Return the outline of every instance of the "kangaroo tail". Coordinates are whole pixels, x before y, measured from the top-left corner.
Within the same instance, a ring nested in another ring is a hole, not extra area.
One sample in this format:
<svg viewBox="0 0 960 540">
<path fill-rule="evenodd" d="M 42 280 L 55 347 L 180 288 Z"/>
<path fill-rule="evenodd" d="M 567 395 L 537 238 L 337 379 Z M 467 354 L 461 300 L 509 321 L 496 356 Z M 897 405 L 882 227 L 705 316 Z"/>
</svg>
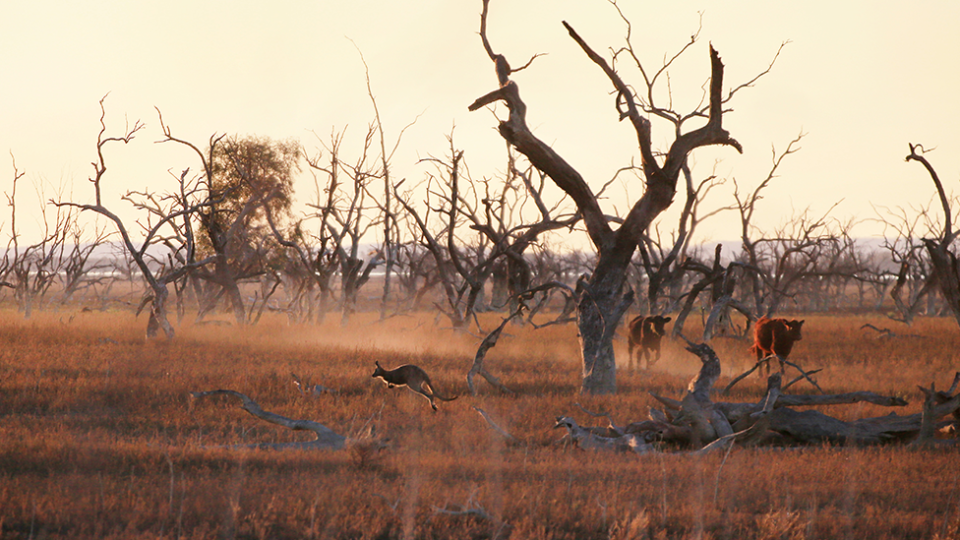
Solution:
<svg viewBox="0 0 960 540">
<path fill-rule="evenodd" d="M 428 391 L 431 396 L 442 401 L 452 401 L 460 397 L 458 395 L 451 397 L 444 396 L 440 394 L 434 386 L 430 383 L 425 381 L 422 385 L 423 389 Z"/>
</svg>

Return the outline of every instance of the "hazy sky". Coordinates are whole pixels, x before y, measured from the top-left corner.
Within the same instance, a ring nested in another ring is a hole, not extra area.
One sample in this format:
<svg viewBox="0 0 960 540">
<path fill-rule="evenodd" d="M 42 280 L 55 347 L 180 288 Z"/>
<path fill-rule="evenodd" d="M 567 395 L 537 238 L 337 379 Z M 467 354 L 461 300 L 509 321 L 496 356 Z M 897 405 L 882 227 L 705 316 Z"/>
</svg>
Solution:
<svg viewBox="0 0 960 540">
<path fill-rule="evenodd" d="M 502 167 L 504 148 L 490 111 L 467 112 L 467 104 L 496 86 L 495 74 L 477 35 L 481 1 L 285 0 L 277 1 L 66 1 L 0 2 L 0 63 L 4 99 L 0 100 L 0 147 L 13 153 L 26 181 L 18 190 L 20 229 L 39 206 L 29 202 L 37 185 L 50 197 L 59 185 L 73 191 L 72 199 L 86 203 L 93 193 L 88 183 L 99 125 L 98 100 L 106 94 L 108 135 L 120 135 L 126 121 L 143 120 L 148 126 L 131 145 L 110 150 L 104 190 L 114 198 L 127 189 L 161 188 L 172 181 L 165 170 L 198 169 L 196 159 L 181 147 L 154 144 L 161 136 L 154 107 L 159 107 L 176 135 L 203 146 L 214 131 L 301 139 L 308 148 L 316 147 L 315 135 L 348 128 L 343 153 L 356 156 L 362 134 L 373 117 L 358 49 L 362 51 L 389 138 L 415 119 L 393 161 L 395 177 L 419 180 L 425 172 L 419 157 L 445 154 L 451 128 L 475 176 L 493 176 Z M 758 211 L 757 224 L 770 230 L 796 210 L 822 212 L 843 199 L 834 214 L 840 219 L 874 217 L 873 205 L 891 207 L 928 205 L 934 187 L 920 165 L 904 163 L 909 141 L 938 149 L 928 156 L 952 192 L 960 178 L 960 31 L 960 1 L 850 2 L 696 1 L 620 2 L 633 23 L 634 46 L 649 70 L 688 41 L 703 17 L 700 41 L 669 76 L 676 108 L 684 113 L 696 106 L 709 71 L 707 47 L 712 42 L 726 63 L 725 87 L 742 83 L 767 67 L 781 43 L 790 40 L 770 74 L 736 96 L 723 124 L 746 150 L 742 156 L 728 148 L 695 152 L 697 177 L 716 172 L 751 190 L 769 170 L 772 146 L 781 149 L 801 131 L 807 134 L 798 153 L 788 158 Z M 548 53 L 512 77 L 519 83 L 531 127 L 598 188 L 638 153 L 629 125 L 617 123 L 609 83 L 565 33 L 560 21 L 566 20 L 599 52 L 622 46 L 626 29 L 613 7 L 605 0 L 492 0 L 488 33 L 494 48 L 518 66 L 537 53 Z M 727 218 L 706 222 L 701 239 L 738 238 L 735 215 Z M 643 190 L 637 180 L 611 189 L 609 205 L 621 209 Z M 13 171 L 8 155 L 0 156 L 0 189 L 9 192 Z M 730 204 L 729 190 L 708 201 L 707 206 Z M 883 230 L 867 222 L 855 230 L 864 236 Z M 301 198 L 311 198 L 312 182 L 296 185 Z M 664 125 L 655 124 L 654 140 L 669 141 Z M 10 215 L 0 210 L 5 236 Z"/>
</svg>

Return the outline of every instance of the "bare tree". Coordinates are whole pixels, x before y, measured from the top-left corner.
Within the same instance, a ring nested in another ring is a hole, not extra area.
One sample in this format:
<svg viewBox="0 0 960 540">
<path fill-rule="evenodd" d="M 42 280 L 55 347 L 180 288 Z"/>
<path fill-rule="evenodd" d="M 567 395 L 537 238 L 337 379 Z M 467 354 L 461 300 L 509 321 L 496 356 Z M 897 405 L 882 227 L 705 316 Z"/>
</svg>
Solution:
<svg viewBox="0 0 960 540">
<path fill-rule="evenodd" d="M 382 200 L 373 195 L 371 184 L 367 183 L 363 185 L 374 204 L 378 205 L 382 217 L 380 225 L 383 232 L 382 242 L 377 253 L 377 265 L 371 261 L 367 266 L 368 270 L 363 271 L 366 277 L 352 278 L 355 285 L 362 279 L 365 283 L 369 278 L 370 272 L 379 264 L 384 265 L 383 286 L 380 307 L 380 321 L 387 318 L 391 295 L 392 278 L 397 260 L 400 241 L 400 230 L 398 222 L 399 205 L 393 200 L 390 162 L 407 129 L 414 124 L 416 120 L 402 128 L 389 151 L 386 142 L 386 136 L 376 100 L 373 93 L 367 64 L 361 52 L 361 60 L 364 65 L 367 90 L 374 112 L 375 130 L 379 144 L 379 159 L 381 168 L 377 175 L 383 180 L 383 189 Z M 353 296 L 355 304 L 356 295 L 354 291 Z"/>
<path fill-rule="evenodd" d="M 356 309 L 359 291 L 369 281 L 372 271 L 382 263 L 381 251 L 363 255 L 364 239 L 379 224 L 378 206 L 371 195 L 370 184 L 381 176 L 382 172 L 378 167 L 377 160 L 372 157 L 371 147 L 377 130 L 371 124 L 365 134 L 361 151 L 352 163 L 343 159 L 340 149 L 345 132 L 331 134 L 331 143 L 323 145 L 328 155 L 327 162 L 321 162 L 322 152 L 313 157 L 307 157 L 306 161 L 317 183 L 316 203 L 309 205 L 315 210 L 310 220 L 315 222 L 313 237 L 318 256 L 327 255 L 331 271 L 336 264 L 340 275 L 341 325 L 347 325 Z M 325 184 L 323 188 L 317 175 L 326 175 Z"/>
<path fill-rule="evenodd" d="M 477 261 L 478 266 L 491 266 L 492 290 L 491 307 L 495 309 L 507 308 L 511 312 L 518 310 L 520 294 L 550 280 L 550 276 L 533 273 L 526 251 L 538 242 L 543 235 L 559 229 L 572 229 L 580 220 L 580 215 L 568 208 L 570 202 L 564 197 L 548 207 L 542 194 L 547 181 L 544 174 L 528 165 L 524 170 L 519 170 L 516 156 L 507 148 L 507 169 L 503 178 L 486 178 L 470 181 L 466 189 L 459 189 L 457 201 L 452 201 L 470 229 L 479 232 L 490 247 L 485 256 Z M 536 212 L 526 212 L 526 207 L 532 207 Z"/>
<path fill-rule="evenodd" d="M 906 157 L 906 161 L 916 161 L 925 167 L 935 185 L 941 204 L 944 215 L 943 227 L 936 238 L 924 238 L 922 242 L 930 259 L 937 286 L 953 316 L 960 326 L 960 266 L 956 255 L 952 249 L 958 234 L 952 227 L 952 210 L 943 185 L 934 168 L 924 156 L 924 148 L 920 145 L 909 144 L 910 154 Z"/>
<path fill-rule="evenodd" d="M 726 145 L 742 151 L 741 145 L 722 127 L 723 107 L 735 93 L 768 72 L 769 68 L 751 81 L 732 90 L 723 97 L 723 64 L 717 51 L 710 47 L 711 76 L 707 104 L 700 104 L 687 114 L 680 114 L 667 107 L 658 105 L 654 89 L 675 59 L 696 43 L 696 36 L 652 75 L 644 68 L 632 44 L 629 21 L 620 13 L 627 26 L 626 45 L 613 52 L 612 65 L 592 49 L 567 22 L 562 24 L 591 61 L 599 67 L 614 87 L 616 109 L 621 120 L 629 120 L 636 132 L 646 186 L 644 194 L 631 208 L 617 229 L 613 229 L 596 196 L 581 175 L 548 145 L 537 138 L 526 124 L 526 105 L 520 97 L 518 84 L 509 77 L 514 72 L 504 55 L 495 53 L 487 38 L 486 27 L 489 0 L 484 0 L 479 31 L 484 48 L 495 67 L 499 88 L 477 99 L 468 109 L 476 110 L 503 100 L 509 110 L 509 117 L 499 123 L 499 132 L 506 141 L 527 157 L 533 166 L 547 174 L 576 204 L 598 256 L 593 273 L 579 282 L 578 326 L 582 351 L 583 371 L 582 392 L 597 394 L 616 392 L 616 372 L 613 339 L 618 324 L 633 300 L 633 293 L 626 285 L 626 270 L 638 244 L 654 219 L 672 204 L 679 176 L 691 152 L 706 145 Z M 666 121 L 672 126 L 675 140 L 659 159 L 652 143 L 652 126 L 647 114 Z M 617 60 L 633 61 L 643 78 L 640 95 L 623 81 L 615 68 Z M 688 121 L 706 119 L 705 124 L 695 129 L 684 130 Z"/>
<path fill-rule="evenodd" d="M 417 208 L 404 196 L 398 194 L 397 198 L 417 227 L 415 232 L 433 260 L 431 267 L 443 291 L 443 303 L 438 306 L 456 328 L 467 328 L 477 311 L 488 309 L 517 311 L 520 294 L 538 285 L 542 278 L 534 273 L 526 252 L 545 234 L 554 230 L 573 227 L 580 219 L 578 213 L 569 209 L 565 198 L 548 206 L 543 196 L 546 178 L 531 167 L 518 164 L 515 155 L 508 149 L 506 173 L 478 179 L 472 177 L 461 150 L 457 149 L 451 134 L 448 138 L 450 148 L 448 157 L 426 159 L 436 165 L 437 173 L 429 172 L 424 186 L 427 196 L 423 210 Z M 485 300 L 486 286 L 492 281 L 492 302 Z"/>
<path fill-rule="evenodd" d="M 435 260 L 428 249 L 419 242 L 412 240 L 400 243 L 397 247 L 395 254 L 396 277 L 400 288 L 403 292 L 403 297 L 397 300 L 398 310 L 417 310 L 421 308 L 425 297 L 440 283 L 439 273 L 436 269 Z M 416 239 L 420 233 L 418 228 L 412 233 Z M 407 218 L 409 214 L 403 213 L 403 219 Z"/>
<path fill-rule="evenodd" d="M 41 302 L 57 279 L 62 255 L 68 229 L 73 222 L 73 212 L 57 208 L 52 220 L 49 215 L 41 193 L 41 205 L 39 216 L 43 229 L 40 241 L 24 246 L 20 244 L 21 236 L 17 228 L 17 185 L 26 173 L 18 170 L 15 158 L 11 155 L 14 173 L 11 191 L 6 196 L 10 210 L 10 234 L 3 260 L 3 280 L 2 285 L 12 289 L 19 311 L 23 313 L 25 318 L 30 318 L 36 304 Z"/>
<path fill-rule="evenodd" d="M 322 151 L 313 156 L 308 155 L 302 148 L 303 157 L 314 180 L 314 201 L 307 205 L 314 211 L 297 221 L 287 232 L 280 232 L 268 207 L 267 216 L 273 235 L 280 245 L 296 254 L 296 258 L 288 260 L 289 266 L 284 277 L 293 284 L 292 294 L 288 293 L 288 310 L 298 320 L 315 320 L 318 324 L 324 321 L 333 297 L 333 279 L 338 267 L 343 235 L 337 233 L 335 214 L 343 203 L 340 191 L 341 177 L 340 148 L 346 132 L 331 132 L 329 144 L 322 143 L 327 155 L 325 163 Z"/>
<path fill-rule="evenodd" d="M 403 182 L 398 183 L 394 188 L 395 199 L 399 202 L 415 225 L 416 238 L 432 257 L 437 281 L 443 290 L 443 303 L 435 303 L 436 307 L 447 316 L 454 328 L 465 329 L 472 320 L 478 299 L 482 293 L 484 284 L 493 268 L 489 265 L 481 266 L 477 257 L 471 259 L 469 251 L 458 245 L 457 232 L 459 215 L 456 204 L 459 199 L 460 180 L 463 152 L 455 148 L 451 136 L 450 140 L 451 154 L 447 160 L 432 158 L 433 162 L 438 163 L 439 173 L 435 175 L 429 173 L 426 188 L 427 198 L 424 211 L 420 213 L 410 200 L 411 193 L 403 194 L 398 191 Z M 475 244 L 473 251 L 480 257 L 487 247 Z M 433 221 L 437 221 L 440 226 L 434 226 Z"/>
<path fill-rule="evenodd" d="M 761 290 L 753 290 L 757 317 L 773 315 L 780 309 L 784 301 L 795 296 L 799 285 L 806 279 L 824 277 L 825 273 L 818 268 L 827 257 L 826 252 L 834 251 L 839 239 L 835 230 L 836 223 L 830 219 L 829 211 L 819 216 L 811 216 L 808 210 L 793 217 L 776 229 L 771 234 L 752 241 L 749 256 L 751 270 L 761 284 Z"/>
<path fill-rule="evenodd" d="M 778 154 L 775 148 L 771 148 L 772 156 L 772 165 L 766 177 L 757 186 L 753 191 L 742 196 L 736 183 L 734 195 L 740 216 L 741 229 L 742 254 L 744 266 L 754 271 L 749 276 L 755 310 L 760 311 L 764 305 L 763 296 L 765 289 L 759 269 L 761 264 L 761 255 L 754 239 L 755 227 L 753 216 L 763 192 L 777 176 L 778 171 L 785 158 L 799 150 L 798 146 L 805 134 L 801 133 L 787 145 L 785 150 Z"/>
<path fill-rule="evenodd" d="M 92 236 L 86 236 L 84 230 L 77 221 L 73 220 L 71 226 L 66 232 L 69 241 L 61 252 L 60 270 L 58 274 L 61 281 L 60 303 L 64 304 L 70 301 L 76 293 L 82 290 L 104 282 L 106 278 L 102 276 L 91 276 L 91 273 L 108 269 L 109 265 L 106 261 L 92 259 L 97 249 L 106 244 L 111 235 L 104 226 L 96 224 Z"/>
<path fill-rule="evenodd" d="M 932 220 L 929 205 L 907 211 L 904 207 L 888 209 L 881 213 L 879 209 L 875 209 L 884 225 L 884 236 L 883 249 L 889 253 L 890 261 L 895 265 L 894 272 L 884 274 L 885 281 L 893 283 L 888 292 L 894 304 L 894 313 L 889 315 L 892 320 L 910 325 L 916 316 L 930 305 L 930 299 L 936 291 L 936 281 L 933 276 L 933 268 L 921 240 L 923 236 L 933 234 L 936 227 Z M 926 298 L 927 306 L 923 303 Z"/>
<path fill-rule="evenodd" d="M 714 189 L 725 184 L 726 180 L 713 174 L 695 183 L 690 168 L 684 165 L 682 172 L 685 183 L 685 202 L 680 214 L 677 228 L 670 241 L 663 241 L 659 230 L 648 231 L 638 246 L 640 261 L 635 274 L 646 279 L 647 293 L 646 298 L 640 300 L 640 312 L 658 314 L 673 311 L 683 295 L 689 272 L 709 273 L 706 263 L 696 260 L 690 242 L 698 226 L 708 219 L 725 211 L 735 209 L 733 205 L 721 206 L 708 211 L 701 211 L 705 200 Z M 660 301 L 665 295 L 670 300 L 662 305 Z M 641 288 L 639 282 L 636 290 Z"/>
<path fill-rule="evenodd" d="M 143 238 L 138 247 L 123 221 L 102 203 L 103 180 L 107 170 L 104 149 L 113 143 L 129 144 L 145 126 L 138 119 L 131 128 L 128 124 L 122 136 L 106 137 L 104 98 L 99 101 L 101 112 L 100 122 L 101 128 L 97 140 L 97 161 L 93 162 L 94 174 L 89 180 L 93 186 L 95 203 L 85 204 L 63 201 L 50 201 L 58 207 L 72 207 L 102 215 L 114 224 L 125 248 L 133 260 L 149 288 L 149 294 L 145 296 L 143 303 L 150 303 L 150 312 L 147 328 L 147 335 L 152 337 L 161 329 L 169 340 L 175 336 L 175 331 L 167 317 L 168 284 L 176 281 L 188 273 L 208 263 L 210 259 L 198 261 L 187 258 L 185 262 L 172 255 L 168 260 L 175 265 L 156 266 L 151 264 L 149 249 L 166 238 L 164 230 L 181 227 L 179 234 L 183 243 L 174 249 L 178 253 L 182 250 L 192 254 L 195 250 L 192 229 L 184 228 L 194 214 L 207 205 L 210 201 L 193 202 L 191 197 L 173 194 L 165 197 L 170 202 L 167 210 L 155 215 L 149 214 L 139 225 L 143 232 Z M 189 171 L 185 169 L 179 178 L 178 194 L 187 194 L 191 191 L 188 180 Z M 135 197 L 134 193 L 126 197 Z"/>
</svg>

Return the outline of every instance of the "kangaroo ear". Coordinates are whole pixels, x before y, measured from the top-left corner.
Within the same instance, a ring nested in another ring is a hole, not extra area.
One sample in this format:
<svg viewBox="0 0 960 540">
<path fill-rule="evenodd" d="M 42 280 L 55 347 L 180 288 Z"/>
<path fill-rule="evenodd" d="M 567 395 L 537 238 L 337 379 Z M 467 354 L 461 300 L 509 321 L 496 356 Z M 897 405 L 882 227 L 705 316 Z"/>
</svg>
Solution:
<svg viewBox="0 0 960 540">
<path fill-rule="evenodd" d="M 377 367 L 381 367 L 378 361 L 375 361 L 376 368 Z"/>
<path fill-rule="evenodd" d="M 672 319 L 672 317 L 665 317 L 664 319 L 664 323 L 670 322 Z"/>
</svg>

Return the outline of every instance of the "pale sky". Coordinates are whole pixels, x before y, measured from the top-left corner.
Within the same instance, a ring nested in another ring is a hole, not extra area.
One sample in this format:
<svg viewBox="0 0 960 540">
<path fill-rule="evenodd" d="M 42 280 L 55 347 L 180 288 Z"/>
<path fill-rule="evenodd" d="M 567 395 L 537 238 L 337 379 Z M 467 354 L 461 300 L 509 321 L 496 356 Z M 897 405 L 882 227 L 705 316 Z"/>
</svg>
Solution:
<svg viewBox="0 0 960 540">
<path fill-rule="evenodd" d="M 392 163 L 394 178 L 422 179 L 425 169 L 418 158 L 445 153 L 451 128 L 475 176 L 493 176 L 503 167 L 503 144 L 490 111 L 467 112 L 467 105 L 496 86 L 496 76 L 477 36 L 481 1 L 287 0 L 277 1 L 69 1 L 0 2 L 0 63 L 4 98 L 0 102 L 0 190 L 9 192 L 13 172 L 8 151 L 27 174 L 18 190 L 19 229 L 28 229 L 39 207 L 31 198 L 39 185 L 49 198 L 60 184 L 72 189 L 74 201 L 88 202 L 99 115 L 98 100 L 107 93 L 107 135 L 120 135 L 126 121 L 142 120 L 148 126 L 131 145 L 111 149 L 103 191 L 115 200 L 126 190 L 171 186 L 166 169 L 199 168 L 196 159 L 182 147 L 154 144 L 161 136 L 154 106 L 159 107 L 175 135 L 203 146 L 214 131 L 300 139 L 309 148 L 316 147 L 314 136 L 349 127 L 343 154 L 357 156 L 361 137 L 373 116 L 358 50 L 363 51 L 388 138 L 415 119 Z M 717 172 L 751 190 L 769 170 L 772 145 L 780 150 L 801 131 L 807 134 L 798 153 L 787 159 L 757 213 L 757 225 L 769 231 L 790 213 L 809 207 L 816 214 L 843 200 L 833 214 L 840 219 L 874 217 L 871 204 L 890 207 L 927 205 L 935 191 L 922 166 L 904 161 L 910 141 L 938 149 L 928 156 L 950 191 L 960 192 L 960 98 L 960 2 L 949 1 L 789 2 L 765 1 L 620 1 L 633 23 L 634 45 L 649 70 L 688 41 L 703 13 L 700 40 L 669 77 L 677 110 L 687 112 L 696 105 L 709 72 L 708 43 L 714 44 L 726 65 L 725 86 L 731 88 L 766 68 L 781 43 L 790 40 L 770 74 L 736 96 L 723 124 L 745 147 L 742 157 L 729 147 L 695 152 L 696 177 L 708 176 L 718 158 Z M 567 20 L 598 52 L 622 45 L 626 31 L 614 8 L 605 0 L 492 0 L 488 31 L 494 49 L 518 66 L 537 53 L 548 53 L 512 77 L 519 83 L 531 127 L 598 188 L 638 154 L 629 125 L 617 123 L 608 81 L 567 35 L 560 21 Z M 699 233 L 702 240 L 736 239 L 739 234 L 734 214 L 708 222 Z M 622 209 L 643 190 L 638 180 L 610 191 L 609 208 Z M 730 204 L 729 190 L 708 201 L 707 207 Z M 866 222 L 854 231 L 862 235 L 880 233 L 878 225 Z M 296 186 L 300 199 L 312 197 L 312 181 Z M 664 125 L 654 123 L 654 140 L 668 141 Z M 2 208 L 0 240 L 7 236 L 8 209 Z M 627 84 L 641 81 L 625 73 Z"/>
</svg>

